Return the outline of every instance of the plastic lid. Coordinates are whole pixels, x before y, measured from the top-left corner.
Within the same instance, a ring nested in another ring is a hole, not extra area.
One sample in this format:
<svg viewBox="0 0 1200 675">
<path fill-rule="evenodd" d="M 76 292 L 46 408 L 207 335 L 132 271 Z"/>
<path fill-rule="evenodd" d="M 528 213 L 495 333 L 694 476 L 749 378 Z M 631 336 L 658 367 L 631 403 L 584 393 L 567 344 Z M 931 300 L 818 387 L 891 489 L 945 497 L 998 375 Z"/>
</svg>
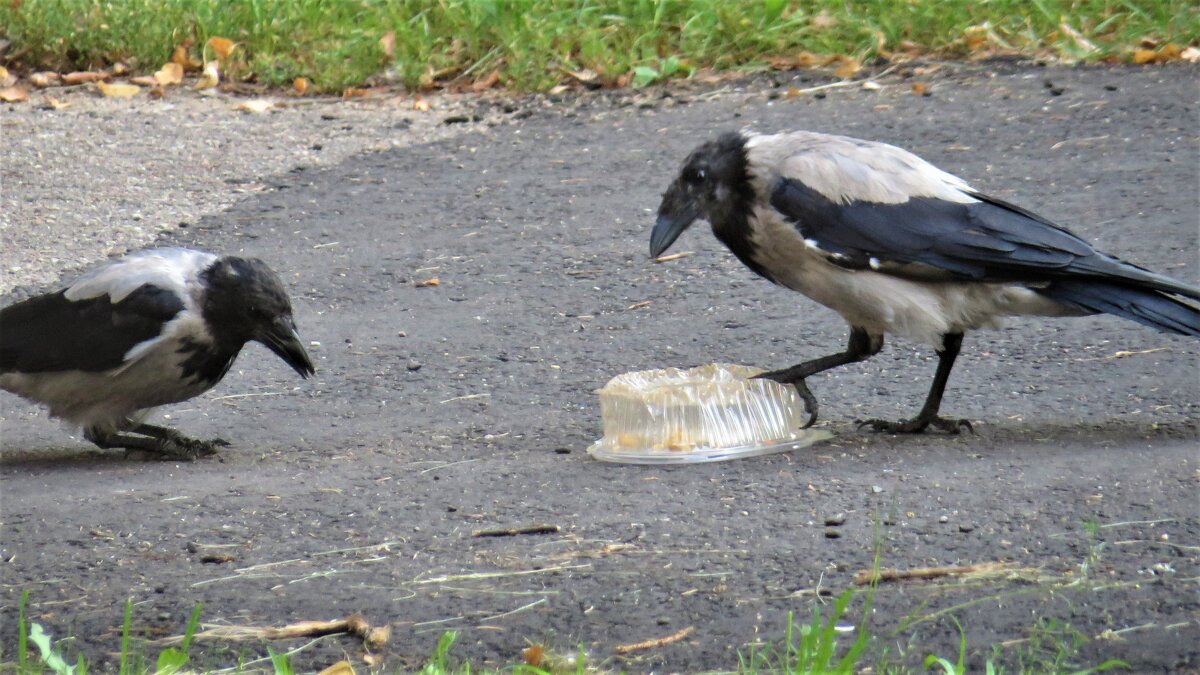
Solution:
<svg viewBox="0 0 1200 675">
<path fill-rule="evenodd" d="M 633 463 L 691 463 L 717 461 L 792 450 L 833 437 L 828 431 L 800 429 L 807 419 L 803 403 L 793 387 L 762 379 L 751 379 L 763 371 L 743 365 L 713 364 L 685 370 L 676 368 L 626 373 L 613 378 L 599 391 L 604 437 L 587 449 L 592 456 L 600 460 Z"/>
</svg>

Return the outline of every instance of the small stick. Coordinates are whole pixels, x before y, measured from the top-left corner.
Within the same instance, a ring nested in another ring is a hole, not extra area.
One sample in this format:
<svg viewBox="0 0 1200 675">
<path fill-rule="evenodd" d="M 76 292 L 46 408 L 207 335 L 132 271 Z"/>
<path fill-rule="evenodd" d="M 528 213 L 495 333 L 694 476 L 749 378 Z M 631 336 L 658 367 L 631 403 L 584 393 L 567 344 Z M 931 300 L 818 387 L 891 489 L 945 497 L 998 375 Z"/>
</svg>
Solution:
<svg viewBox="0 0 1200 675">
<path fill-rule="evenodd" d="M 854 583 L 859 586 L 866 585 L 874 582 L 895 581 L 910 579 L 932 579 L 950 576 L 992 571 L 1005 567 L 1006 563 L 991 562 L 965 566 L 958 566 L 919 568 L 908 570 L 899 570 L 887 568 L 876 570 L 864 570 L 857 573 L 854 578 Z"/>
<path fill-rule="evenodd" d="M 282 627 L 220 626 L 196 633 L 194 639 L 221 639 L 237 641 L 252 640 L 275 640 L 322 636 L 341 633 L 352 634 L 367 641 L 371 644 L 381 645 L 389 639 L 390 631 L 387 626 L 372 628 L 362 615 L 357 613 L 343 619 L 331 621 L 303 621 Z M 182 635 L 158 641 L 162 643 L 174 643 L 183 641 Z"/>
<path fill-rule="evenodd" d="M 546 534 L 557 533 L 562 529 L 557 525 L 534 525 L 529 527 L 502 529 L 480 530 L 472 530 L 471 537 L 501 537 L 525 535 Z"/>
<path fill-rule="evenodd" d="M 627 307 L 627 310 L 633 310 L 648 306 L 652 304 L 653 300 L 647 300 L 638 302 L 632 304 Z"/>
<path fill-rule="evenodd" d="M 660 638 L 647 640 L 642 642 L 616 646 L 613 650 L 619 654 L 626 654 L 635 651 L 660 647 L 679 641 L 691 634 L 695 630 L 694 626 L 689 626 L 673 634 Z"/>
<path fill-rule="evenodd" d="M 685 251 L 677 253 L 660 256 L 655 258 L 655 262 L 662 263 L 671 261 L 687 257 L 693 255 L 693 251 Z"/>
</svg>

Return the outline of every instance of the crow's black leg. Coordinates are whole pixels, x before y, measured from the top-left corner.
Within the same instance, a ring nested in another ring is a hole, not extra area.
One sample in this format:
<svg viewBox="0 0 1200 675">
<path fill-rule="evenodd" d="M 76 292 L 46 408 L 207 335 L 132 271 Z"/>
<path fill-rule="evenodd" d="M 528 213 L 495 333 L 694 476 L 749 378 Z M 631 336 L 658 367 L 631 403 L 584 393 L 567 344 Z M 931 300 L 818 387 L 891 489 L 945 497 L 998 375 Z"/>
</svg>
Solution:
<svg viewBox="0 0 1200 675">
<path fill-rule="evenodd" d="M 864 329 L 852 326 L 846 351 L 804 362 L 788 368 L 762 373 L 756 377 L 769 379 L 784 384 L 792 384 L 797 390 L 804 402 L 809 418 L 803 428 L 808 428 L 814 424 L 818 416 L 818 403 L 805 381 L 806 377 L 843 365 L 864 360 L 877 353 L 883 348 L 883 335 L 872 336 Z"/>
<path fill-rule="evenodd" d="M 99 447 L 105 449 L 122 448 L 128 450 L 139 450 L 170 458 L 191 461 L 198 458 L 215 454 L 217 445 L 229 445 L 223 441 L 204 442 L 188 438 L 172 430 L 154 425 L 134 424 L 127 430 L 133 433 L 121 433 L 93 428 L 85 430 L 85 437 Z"/>
<path fill-rule="evenodd" d="M 950 434 L 957 434 L 962 429 L 973 430 L 969 421 L 965 419 L 947 419 L 937 415 L 950 373 L 961 347 L 963 333 L 951 333 L 943 336 L 943 349 L 938 352 L 938 364 L 933 383 L 922 408 L 918 415 L 912 419 L 898 422 L 879 420 L 869 420 L 860 422 L 860 426 L 870 426 L 876 431 L 882 431 L 894 433 L 920 433 L 930 426 Z"/>
</svg>

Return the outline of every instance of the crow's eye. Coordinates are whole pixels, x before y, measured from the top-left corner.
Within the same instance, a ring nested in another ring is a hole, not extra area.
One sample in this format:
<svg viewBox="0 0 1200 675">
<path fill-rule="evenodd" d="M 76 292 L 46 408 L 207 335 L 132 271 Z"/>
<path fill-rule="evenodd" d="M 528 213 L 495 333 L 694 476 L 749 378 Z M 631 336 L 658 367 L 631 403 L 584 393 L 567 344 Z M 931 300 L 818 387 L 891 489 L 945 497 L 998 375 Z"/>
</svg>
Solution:
<svg viewBox="0 0 1200 675">
<path fill-rule="evenodd" d="M 699 184 L 705 180 L 707 174 L 705 168 L 689 167 L 683 171 L 683 177 L 686 182 L 693 184 Z"/>
</svg>

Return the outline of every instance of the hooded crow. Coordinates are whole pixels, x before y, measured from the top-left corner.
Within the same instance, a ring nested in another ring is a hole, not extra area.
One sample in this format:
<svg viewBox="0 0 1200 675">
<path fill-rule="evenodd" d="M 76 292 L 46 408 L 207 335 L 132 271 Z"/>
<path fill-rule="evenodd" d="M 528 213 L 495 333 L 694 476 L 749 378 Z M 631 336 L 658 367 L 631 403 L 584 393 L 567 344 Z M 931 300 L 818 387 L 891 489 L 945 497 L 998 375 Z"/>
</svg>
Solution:
<svg viewBox="0 0 1200 675">
<path fill-rule="evenodd" d="M 870 420 L 862 423 L 882 432 L 921 432 L 931 427 L 955 434 L 969 422 L 937 416 L 945 387 L 966 330 L 995 326 L 1000 317 L 1020 315 L 1069 316 L 1109 313 L 1169 333 L 1200 337 L 1200 309 L 1173 296 L 1200 298 L 1200 288 L 1147 270 L 1101 252 L 1067 230 L 1031 212 L 975 191 L 963 180 L 898 147 L 841 136 L 801 131 L 774 135 L 730 131 L 694 150 L 663 196 L 651 236 L 650 255 L 658 258 L 695 219 L 707 219 L 716 237 L 753 271 L 777 284 L 796 290 L 841 314 L 851 326 L 847 350 L 761 375 L 796 387 L 808 405 L 811 425 L 817 418 L 817 403 L 804 382 L 807 376 L 867 358 L 879 352 L 888 332 L 932 344 L 939 354 L 933 385 L 918 416 L 901 422 Z"/>
<path fill-rule="evenodd" d="M 296 332 L 290 301 L 280 278 L 260 259 L 225 256 L 181 248 L 163 248 L 137 252 L 88 272 L 60 291 L 34 297 L 0 310 L 0 388 L 47 406 L 51 415 L 83 428 L 86 438 L 100 447 L 142 450 L 173 458 L 190 459 L 215 453 L 222 440 L 200 441 L 141 421 L 151 407 L 188 400 L 210 389 L 225 376 L 242 347 L 250 340 L 261 342 L 306 379 L 315 369 Z"/>
</svg>

